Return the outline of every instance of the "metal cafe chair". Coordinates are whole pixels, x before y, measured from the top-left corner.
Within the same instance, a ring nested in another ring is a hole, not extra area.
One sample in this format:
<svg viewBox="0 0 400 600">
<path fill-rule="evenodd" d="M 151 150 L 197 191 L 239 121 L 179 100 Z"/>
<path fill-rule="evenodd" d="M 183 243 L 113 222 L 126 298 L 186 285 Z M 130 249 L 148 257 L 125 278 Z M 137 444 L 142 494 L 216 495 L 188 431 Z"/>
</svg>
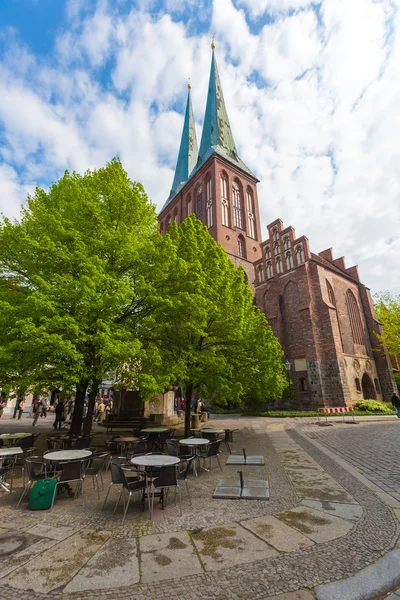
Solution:
<svg viewBox="0 0 400 600">
<path fill-rule="evenodd" d="M 16 510 L 24 498 L 31 488 L 33 483 L 37 481 L 42 480 L 46 478 L 46 474 L 43 469 L 44 467 L 43 458 L 39 456 L 32 456 L 25 459 L 25 463 L 28 481 L 25 485 L 23 492 L 16 506 Z M 35 465 L 40 465 L 40 471 L 38 474 L 35 470 Z"/>
</svg>

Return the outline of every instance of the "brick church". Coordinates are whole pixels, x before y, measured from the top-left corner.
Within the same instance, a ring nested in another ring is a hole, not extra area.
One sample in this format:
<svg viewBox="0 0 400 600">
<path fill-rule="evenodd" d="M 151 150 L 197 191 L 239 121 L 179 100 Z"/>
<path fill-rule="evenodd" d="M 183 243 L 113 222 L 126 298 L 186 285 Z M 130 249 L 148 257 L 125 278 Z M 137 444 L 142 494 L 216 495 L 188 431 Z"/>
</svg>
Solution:
<svg viewBox="0 0 400 600">
<path fill-rule="evenodd" d="M 287 368 L 296 387 L 299 401 L 304 405 L 349 405 L 361 398 L 390 400 L 395 387 L 390 359 L 386 352 L 373 350 L 376 345 L 374 331 L 382 331 L 375 315 L 369 291 L 360 281 L 357 267 L 346 268 L 343 257 L 334 259 L 331 248 L 315 254 L 310 250 L 307 236 L 297 237 L 294 229 L 278 219 L 267 226 L 267 238 L 262 242 L 257 192 L 258 179 L 238 156 L 228 118 L 212 43 L 212 62 L 202 136 L 198 147 L 189 86 L 182 136 L 172 189 L 159 215 L 161 233 L 165 232 L 172 219 L 179 223 L 192 212 L 207 226 L 212 237 L 223 246 L 235 264 L 242 266 L 254 291 L 257 305 L 265 314 L 284 351 Z"/>
</svg>

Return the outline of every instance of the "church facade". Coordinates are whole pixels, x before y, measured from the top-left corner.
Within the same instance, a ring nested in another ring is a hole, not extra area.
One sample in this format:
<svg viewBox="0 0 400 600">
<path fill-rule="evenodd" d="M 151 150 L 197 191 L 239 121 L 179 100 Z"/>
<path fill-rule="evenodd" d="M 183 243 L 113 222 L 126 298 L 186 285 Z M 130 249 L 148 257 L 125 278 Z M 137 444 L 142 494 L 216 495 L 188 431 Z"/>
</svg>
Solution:
<svg viewBox="0 0 400 600">
<path fill-rule="evenodd" d="M 296 237 L 293 227 L 285 227 L 279 218 L 268 226 L 266 239 L 262 241 L 257 191 L 258 179 L 242 161 L 237 152 L 227 114 L 213 44 L 211 70 L 201 142 L 198 148 L 189 86 L 182 138 L 171 192 L 159 215 L 160 230 L 163 234 L 174 219 L 179 224 L 192 212 L 207 226 L 211 236 L 223 247 L 237 266 L 241 265 L 254 292 L 257 305 L 263 312 L 283 347 L 290 376 L 296 386 L 298 399 L 302 405 L 319 406 L 349 405 L 362 398 L 390 399 L 395 387 L 390 359 L 385 349 L 375 350 L 377 343 L 374 332 L 382 329 L 375 316 L 369 290 L 360 282 L 357 267 L 346 268 L 343 257 L 334 260 L 332 248 L 314 255 L 305 236 Z"/>
</svg>

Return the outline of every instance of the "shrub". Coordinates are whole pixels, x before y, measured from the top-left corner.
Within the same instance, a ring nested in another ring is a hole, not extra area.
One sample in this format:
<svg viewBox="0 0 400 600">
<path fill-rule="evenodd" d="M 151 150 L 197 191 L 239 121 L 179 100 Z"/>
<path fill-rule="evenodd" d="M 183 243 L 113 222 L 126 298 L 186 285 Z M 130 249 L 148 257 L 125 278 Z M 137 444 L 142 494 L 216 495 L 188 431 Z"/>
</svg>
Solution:
<svg viewBox="0 0 400 600">
<path fill-rule="evenodd" d="M 354 404 L 354 408 L 360 411 L 366 411 L 375 413 L 388 414 L 393 414 L 395 411 L 394 407 L 389 403 L 379 401 L 371 399 L 367 400 L 359 400 Z"/>
</svg>

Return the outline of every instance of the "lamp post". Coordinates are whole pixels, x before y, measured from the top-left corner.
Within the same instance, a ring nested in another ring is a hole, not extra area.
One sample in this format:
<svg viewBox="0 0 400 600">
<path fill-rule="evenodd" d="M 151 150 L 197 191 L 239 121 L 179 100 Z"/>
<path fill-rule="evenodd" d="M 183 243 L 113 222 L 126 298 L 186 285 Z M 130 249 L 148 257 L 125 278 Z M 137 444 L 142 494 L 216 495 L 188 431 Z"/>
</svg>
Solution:
<svg viewBox="0 0 400 600">
<path fill-rule="evenodd" d="M 293 402 L 292 393 L 291 382 L 291 378 L 290 374 L 291 370 L 291 364 L 289 360 L 287 358 L 285 362 L 285 367 L 287 375 L 289 386 L 289 393 L 290 401 Z"/>
</svg>

